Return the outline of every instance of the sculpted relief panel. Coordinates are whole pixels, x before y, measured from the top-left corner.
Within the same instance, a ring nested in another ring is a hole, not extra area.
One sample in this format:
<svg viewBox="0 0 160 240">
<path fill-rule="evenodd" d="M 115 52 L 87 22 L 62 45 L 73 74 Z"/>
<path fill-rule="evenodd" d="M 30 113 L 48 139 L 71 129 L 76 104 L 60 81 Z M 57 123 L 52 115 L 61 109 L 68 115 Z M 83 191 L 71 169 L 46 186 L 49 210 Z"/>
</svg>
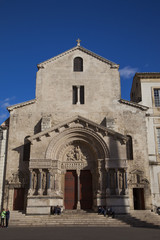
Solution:
<svg viewBox="0 0 160 240">
<path fill-rule="evenodd" d="M 95 157 L 92 151 L 88 145 L 83 143 L 79 141 L 73 141 L 65 146 L 61 154 L 62 168 L 67 169 L 82 169 L 87 166 L 89 165 L 90 166 L 92 165 L 95 158 Z"/>
<path fill-rule="evenodd" d="M 83 148 L 83 153 L 79 145 L 77 146 L 72 146 L 70 150 L 69 148 L 69 151 L 66 155 L 66 159 L 64 160 L 69 161 L 86 161 L 87 159 L 87 155 L 86 150 L 85 152 Z"/>
</svg>

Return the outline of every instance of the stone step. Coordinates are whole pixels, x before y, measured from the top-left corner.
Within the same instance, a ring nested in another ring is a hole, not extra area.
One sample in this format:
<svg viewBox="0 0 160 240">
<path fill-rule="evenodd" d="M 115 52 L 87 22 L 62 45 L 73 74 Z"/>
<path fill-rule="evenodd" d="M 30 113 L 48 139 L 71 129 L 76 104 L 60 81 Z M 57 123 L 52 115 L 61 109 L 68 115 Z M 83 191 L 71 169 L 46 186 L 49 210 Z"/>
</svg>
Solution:
<svg viewBox="0 0 160 240">
<path fill-rule="evenodd" d="M 94 216 L 91 218 L 84 214 L 83 216 L 81 215 L 73 215 L 67 216 L 69 215 L 51 216 L 30 216 L 16 213 L 16 214 L 13 214 L 10 220 L 10 225 L 13 226 L 26 226 L 24 225 L 31 226 L 73 226 L 77 225 L 82 226 L 129 226 L 125 223 L 121 223 L 119 220 L 110 218 L 106 218 L 103 216 L 102 216 L 95 214 L 91 214 Z M 19 214 L 19 218 L 15 217 L 15 215 L 18 216 Z"/>
<path fill-rule="evenodd" d="M 137 227 L 151 227 L 160 228 L 160 216 L 150 211 L 131 211 L 130 214 L 120 215 L 116 215 L 114 219 L 109 217 L 105 217 L 102 215 L 98 215 L 97 213 L 81 212 L 73 212 L 73 214 L 70 212 L 64 212 L 60 215 L 26 215 L 23 213 L 16 211 L 11 212 L 11 216 L 10 223 L 11 226 L 94 226 L 117 227 L 128 227 L 132 226 Z"/>
</svg>

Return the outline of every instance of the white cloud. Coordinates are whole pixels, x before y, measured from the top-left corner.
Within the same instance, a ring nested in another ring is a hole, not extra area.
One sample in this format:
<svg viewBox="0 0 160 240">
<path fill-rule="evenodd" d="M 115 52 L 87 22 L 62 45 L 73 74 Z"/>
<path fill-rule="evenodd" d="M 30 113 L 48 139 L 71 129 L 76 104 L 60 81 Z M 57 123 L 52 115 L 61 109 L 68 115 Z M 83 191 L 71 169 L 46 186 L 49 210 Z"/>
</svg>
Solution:
<svg viewBox="0 0 160 240">
<path fill-rule="evenodd" d="M 0 119 L 6 119 L 7 118 L 7 114 L 0 114 Z"/>
<path fill-rule="evenodd" d="M 11 105 L 12 105 L 12 100 L 16 99 L 14 98 L 16 97 L 10 97 L 12 98 L 7 98 L 3 100 L 0 100 L 0 126 L 2 122 L 3 123 L 9 116 L 9 114 L 6 108 Z"/>
<path fill-rule="evenodd" d="M 9 102 L 4 102 L 1 106 L 3 108 L 5 108 L 11 105 L 10 104 Z"/>
<path fill-rule="evenodd" d="M 3 100 L 0 101 L 0 106 L 1 108 L 5 108 L 13 104 L 9 103 L 14 99 L 16 98 L 14 97 L 10 97 L 12 98 L 7 98 Z"/>
<path fill-rule="evenodd" d="M 120 76 L 126 79 L 133 77 L 134 75 L 138 70 L 138 68 L 133 68 L 129 66 L 127 66 L 119 70 L 120 74 Z"/>
</svg>

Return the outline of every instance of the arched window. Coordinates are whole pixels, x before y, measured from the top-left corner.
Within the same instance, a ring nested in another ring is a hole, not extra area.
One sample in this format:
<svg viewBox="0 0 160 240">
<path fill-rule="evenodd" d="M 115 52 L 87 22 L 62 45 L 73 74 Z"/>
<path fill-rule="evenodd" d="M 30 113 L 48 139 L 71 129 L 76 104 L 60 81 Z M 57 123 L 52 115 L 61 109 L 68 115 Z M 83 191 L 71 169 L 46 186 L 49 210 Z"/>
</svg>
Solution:
<svg viewBox="0 0 160 240">
<path fill-rule="evenodd" d="M 129 134 L 128 136 L 127 134 L 128 140 L 126 144 L 127 158 L 129 160 L 133 160 L 133 149 L 132 138 Z"/>
<path fill-rule="evenodd" d="M 77 57 L 75 58 L 74 59 L 74 71 L 80 72 L 83 71 L 83 59 L 81 57 Z"/>
<path fill-rule="evenodd" d="M 23 156 L 23 161 L 29 161 L 30 157 L 30 141 L 29 143 L 28 138 L 31 136 L 26 136 L 28 137 L 25 137 L 24 141 Z"/>
</svg>

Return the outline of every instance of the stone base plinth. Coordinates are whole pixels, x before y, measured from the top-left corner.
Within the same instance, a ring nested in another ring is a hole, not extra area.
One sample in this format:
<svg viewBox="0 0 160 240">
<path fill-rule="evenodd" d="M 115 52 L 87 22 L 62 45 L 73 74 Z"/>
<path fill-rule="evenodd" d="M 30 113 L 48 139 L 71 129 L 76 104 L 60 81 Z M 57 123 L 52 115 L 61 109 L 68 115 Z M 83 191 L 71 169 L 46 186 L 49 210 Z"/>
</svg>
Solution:
<svg viewBox="0 0 160 240">
<path fill-rule="evenodd" d="M 29 195 L 27 203 L 26 214 L 47 214 L 47 215 L 51 213 L 51 207 L 53 207 L 59 205 L 63 212 L 63 199 L 59 198 L 50 197 L 44 196 L 34 196 L 30 197 Z"/>
<path fill-rule="evenodd" d="M 126 195 L 122 196 L 107 196 L 106 199 L 106 207 L 112 207 L 112 208 L 115 212 L 116 213 L 128 213 L 130 212 L 129 197 Z"/>
</svg>

